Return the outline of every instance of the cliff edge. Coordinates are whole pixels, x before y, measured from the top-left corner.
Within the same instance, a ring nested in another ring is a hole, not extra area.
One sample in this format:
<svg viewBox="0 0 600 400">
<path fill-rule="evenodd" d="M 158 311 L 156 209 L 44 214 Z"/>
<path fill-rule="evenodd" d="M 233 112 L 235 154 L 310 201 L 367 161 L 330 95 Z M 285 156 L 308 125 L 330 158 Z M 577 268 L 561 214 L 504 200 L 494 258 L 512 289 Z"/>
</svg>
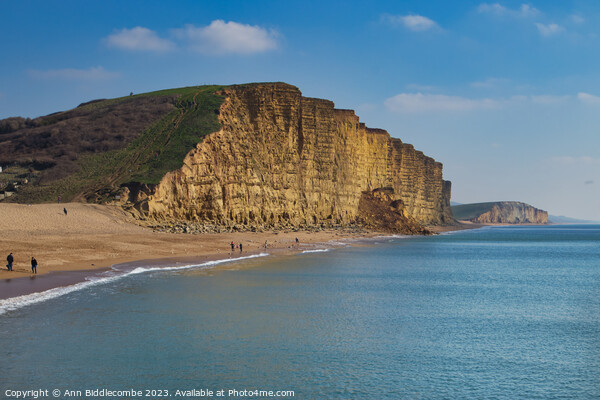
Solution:
<svg viewBox="0 0 600 400">
<path fill-rule="evenodd" d="M 385 130 L 367 128 L 351 110 L 337 110 L 332 101 L 303 97 L 298 88 L 282 83 L 269 83 L 227 87 L 218 93 L 225 98 L 218 114 L 222 129 L 209 135 L 185 156 L 183 168 L 167 173 L 152 190 L 130 191 L 129 198 L 143 215 L 152 220 L 206 222 L 217 225 L 242 228 L 287 226 L 293 227 L 365 225 L 408 233 L 424 233 L 423 225 L 453 223 L 450 207 L 450 182 L 442 180 L 442 165 L 399 139 L 392 138 Z M 379 219 L 376 210 L 387 217 Z"/>
</svg>

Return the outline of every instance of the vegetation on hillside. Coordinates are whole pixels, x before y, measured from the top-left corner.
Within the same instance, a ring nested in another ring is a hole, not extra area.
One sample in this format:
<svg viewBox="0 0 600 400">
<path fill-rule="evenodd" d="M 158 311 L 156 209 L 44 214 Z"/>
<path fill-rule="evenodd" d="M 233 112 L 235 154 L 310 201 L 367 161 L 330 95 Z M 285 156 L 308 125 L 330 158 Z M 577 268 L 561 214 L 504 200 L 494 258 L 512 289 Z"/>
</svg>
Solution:
<svg viewBox="0 0 600 400">
<path fill-rule="evenodd" d="M 475 218 L 488 211 L 492 209 L 495 204 L 498 204 L 498 202 L 486 202 L 482 203 L 477 203 L 465 204 L 453 206 L 451 208 L 454 218 L 458 220 L 467 220 Z"/>
<path fill-rule="evenodd" d="M 7 127 L 1 137 L 10 135 L 22 145 L 12 148 L 13 153 L 3 158 L 14 157 L 14 162 L 10 168 L 28 168 L 28 183 L 20 186 L 17 194 L 7 200 L 31 203 L 54 201 L 60 195 L 65 201 L 86 199 L 90 201 L 100 202 L 111 199 L 119 193 L 121 185 L 126 183 L 157 184 L 167 172 L 181 167 L 186 154 L 208 134 L 219 130 L 218 112 L 224 97 L 215 94 L 222 86 L 202 86 L 166 90 L 115 99 L 95 101 L 83 104 L 76 109 L 24 122 L 23 126 L 11 131 Z M 136 105 L 160 104 L 169 103 L 169 108 L 150 107 L 156 111 L 160 110 L 161 116 L 144 129 L 139 129 L 140 125 Z M 4 147 L 5 154 L 12 149 Z M 125 131 L 116 135 L 113 131 Z M 37 153 L 30 149 L 40 148 Z"/>
</svg>

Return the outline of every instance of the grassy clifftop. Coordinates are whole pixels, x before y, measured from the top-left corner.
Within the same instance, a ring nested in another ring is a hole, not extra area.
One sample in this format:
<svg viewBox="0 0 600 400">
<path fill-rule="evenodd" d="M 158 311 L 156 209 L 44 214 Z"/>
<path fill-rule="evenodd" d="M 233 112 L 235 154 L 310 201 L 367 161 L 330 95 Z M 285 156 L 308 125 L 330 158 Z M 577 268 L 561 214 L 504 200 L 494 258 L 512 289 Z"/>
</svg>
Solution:
<svg viewBox="0 0 600 400">
<path fill-rule="evenodd" d="M 224 98 L 214 93 L 223 88 L 219 86 L 204 86 L 202 87 L 167 90 L 150 94 L 166 96 L 176 94 L 180 96 L 175 104 L 176 108 L 158 122 L 145 131 L 119 155 L 119 158 L 135 157 L 131 165 L 137 167 L 133 169 L 134 173 L 129 178 L 133 181 L 148 184 L 157 184 L 166 172 L 180 168 L 183 164 L 184 156 L 207 135 L 220 129 L 218 118 L 219 110 Z M 136 163 L 135 159 L 143 161 Z"/>
<path fill-rule="evenodd" d="M 488 211 L 492 209 L 494 205 L 501 203 L 499 202 L 486 202 L 482 203 L 474 203 L 458 205 L 451 206 L 451 208 L 454 218 L 458 220 L 469 220 L 475 218 Z"/>
<path fill-rule="evenodd" d="M 99 202 L 112 198 L 123 183 L 157 184 L 166 172 L 182 167 L 185 155 L 208 134 L 220 130 L 218 118 L 219 110 L 224 98 L 215 93 L 224 87 L 212 85 L 165 90 L 114 99 L 93 101 L 81 105 L 75 109 L 31 120 L 15 118 L 0 121 L 0 165 L 6 169 L 0 176 L 0 190 L 16 192 L 7 201 L 34 203 L 53 201 L 60 195 L 65 200 L 84 200 Z"/>
</svg>

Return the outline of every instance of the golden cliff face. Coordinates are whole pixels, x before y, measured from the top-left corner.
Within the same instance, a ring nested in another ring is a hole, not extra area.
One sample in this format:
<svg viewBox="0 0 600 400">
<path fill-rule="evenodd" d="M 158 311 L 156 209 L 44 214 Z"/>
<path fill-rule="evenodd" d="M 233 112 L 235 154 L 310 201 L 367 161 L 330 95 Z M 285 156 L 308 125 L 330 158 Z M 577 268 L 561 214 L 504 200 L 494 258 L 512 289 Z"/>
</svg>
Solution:
<svg viewBox="0 0 600 400">
<path fill-rule="evenodd" d="M 520 202 L 501 202 L 496 204 L 488 211 L 471 220 L 472 222 L 487 224 L 548 224 L 548 212 Z"/>
<path fill-rule="evenodd" d="M 351 110 L 335 110 L 331 101 L 303 97 L 298 89 L 286 84 L 277 83 L 231 87 L 222 92 L 226 99 L 220 110 L 221 130 L 210 135 L 185 157 L 183 168 L 166 174 L 147 198 L 143 207 L 150 219 L 204 222 L 223 226 L 244 225 L 249 227 L 347 225 L 365 222 L 359 211 L 359 203 L 363 193 L 385 188 L 399 215 L 422 224 L 441 224 L 451 222 L 450 199 L 450 182 L 443 181 L 441 164 L 397 139 L 392 139 L 386 131 L 366 128 Z"/>
</svg>

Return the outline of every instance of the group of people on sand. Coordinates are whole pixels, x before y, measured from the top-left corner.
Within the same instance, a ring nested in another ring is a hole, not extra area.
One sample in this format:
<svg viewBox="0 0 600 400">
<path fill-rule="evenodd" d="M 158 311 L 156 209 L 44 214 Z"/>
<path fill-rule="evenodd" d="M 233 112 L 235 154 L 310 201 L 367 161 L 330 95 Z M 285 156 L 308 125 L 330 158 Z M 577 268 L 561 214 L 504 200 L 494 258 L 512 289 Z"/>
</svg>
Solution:
<svg viewBox="0 0 600 400">
<path fill-rule="evenodd" d="M 243 246 L 242 242 L 241 244 L 240 242 L 239 245 L 235 245 L 233 241 L 232 241 L 230 245 L 231 245 L 231 248 L 232 252 L 236 249 L 234 248 L 239 248 L 240 252 L 242 252 Z"/>
<path fill-rule="evenodd" d="M 7 266 L 8 271 L 13 271 L 13 269 L 14 257 L 12 251 L 7 257 L 7 263 L 6 268 Z M 37 274 L 37 267 L 38 263 L 36 259 L 32 255 L 31 260 L 31 267 L 32 273 Z"/>
<path fill-rule="evenodd" d="M 242 242 L 237 245 L 233 242 L 235 241 L 231 241 L 230 245 L 231 247 L 231 251 L 234 252 L 236 248 L 239 248 L 240 252 L 242 252 L 243 246 Z M 268 247 L 267 240 L 265 240 L 264 247 L 264 248 L 266 251 Z M 296 236 L 295 241 L 296 245 L 299 245 L 299 240 Z"/>
</svg>

